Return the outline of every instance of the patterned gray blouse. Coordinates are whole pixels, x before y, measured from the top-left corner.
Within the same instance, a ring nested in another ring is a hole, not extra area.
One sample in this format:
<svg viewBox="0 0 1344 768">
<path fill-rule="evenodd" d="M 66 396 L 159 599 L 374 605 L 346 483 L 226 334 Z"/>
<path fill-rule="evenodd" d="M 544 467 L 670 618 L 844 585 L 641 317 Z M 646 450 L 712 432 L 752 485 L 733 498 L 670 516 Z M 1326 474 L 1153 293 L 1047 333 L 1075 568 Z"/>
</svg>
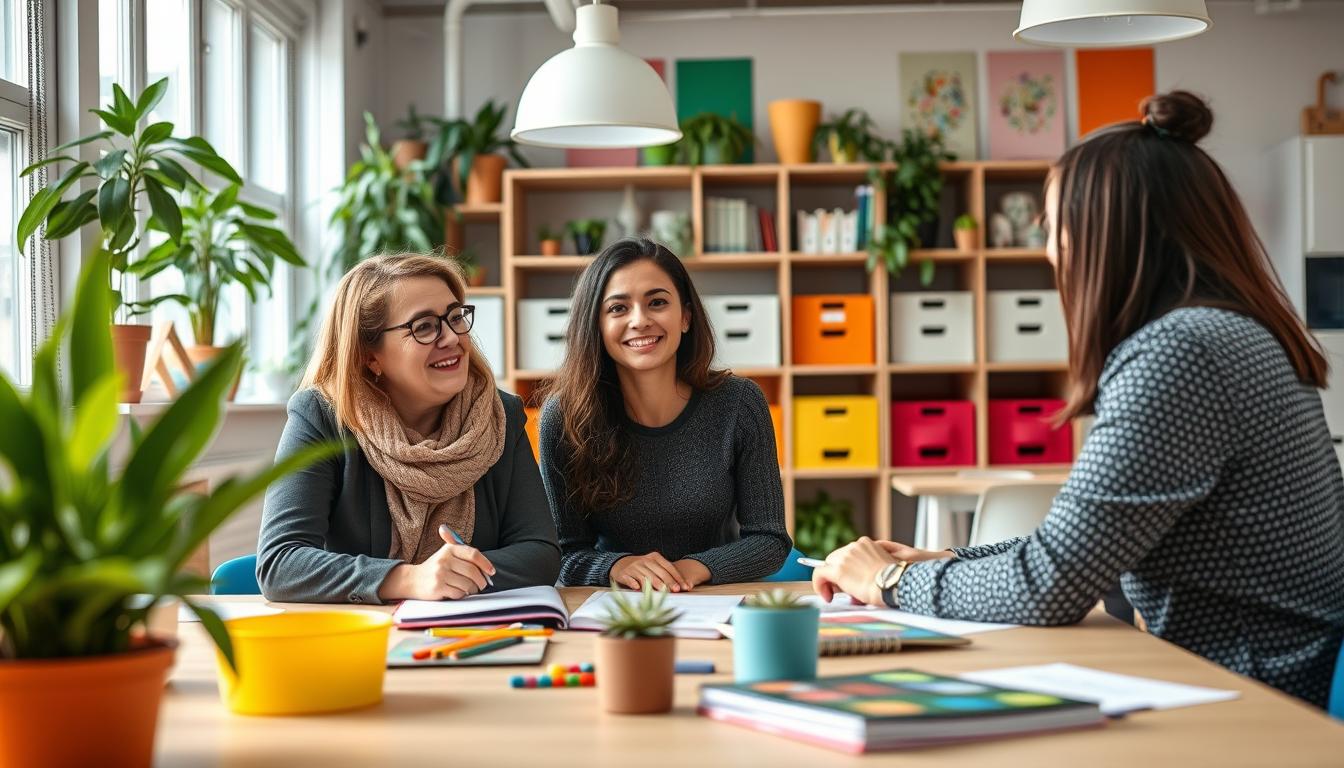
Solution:
<svg viewBox="0 0 1344 768">
<path fill-rule="evenodd" d="M 1265 327 L 1238 313 L 1209 307 L 1174 310 L 1140 329 L 1111 352 L 1100 380 L 1095 425 L 1049 514 L 1032 536 L 980 547 L 955 549 L 958 558 L 914 564 L 900 581 L 898 598 L 902 609 L 952 618 L 1045 625 L 1071 624 L 1082 619 L 1117 579 L 1153 634 L 1323 708 L 1344 630 L 1344 483 L 1316 390 L 1299 382 L 1283 349 Z"/>
</svg>

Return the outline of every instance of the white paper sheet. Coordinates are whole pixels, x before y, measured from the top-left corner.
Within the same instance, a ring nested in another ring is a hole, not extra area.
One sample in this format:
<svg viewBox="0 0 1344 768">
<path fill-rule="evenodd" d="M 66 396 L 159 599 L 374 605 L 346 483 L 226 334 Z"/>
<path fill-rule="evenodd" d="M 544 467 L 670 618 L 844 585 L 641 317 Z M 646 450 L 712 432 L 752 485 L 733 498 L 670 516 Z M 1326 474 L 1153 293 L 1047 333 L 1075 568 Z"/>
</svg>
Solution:
<svg viewBox="0 0 1344 768">
<path fill-rule="evenodd" d="M 556 614 L 558 618 L 566 615 L 564 603 L 558 591 L 553 586 L 534 586 L 490 593 L 476 594 L 457 600 L 426 601 L 422 600 L 404 600 L 395 612 L 394 619 L 398 622 L 411 622 L 468 617 L 479 614 L 511 611 L 521 613 L 542 610 Z"/>
<path fill-rule="evenodd" d="M 283 613 L 282 609 L 260 603 L 244 602 L 213 602 L 207 601 L 200 604 L 213 610 L 223 620 Z M 199 617 L 186 604 L 179 605 L 178 622 L 199 622 Z"/>
<path fill-rule="evenodd" d="M 1107 672 L 1065 663 L 998 669 L 961 674 L 962 679 L 1004 687 L 1051 694 L 1073 699 L 1098 702 L 1103 713 L 1113 716 L 1144 709 L 1164 709 L 1231 700 L 1240 697 L 1237 691 L 1205 688 Z"/>
<path fill-rule="evenodd" d="M 947 619 L 890 609 L 879 609 L 871 612 L 874 617 L 885 619 L 896 623 L 919 627 L 942 633 L 961 636 L 1016 628 L 1022 625 L 1001 623 L 992 623 Z"/>
<path fill-rule="evenodd" d="M 681 637 L 718 639 L 721 635 L 716 625 L 728 622 L 734 607 L 742 601 L 745 595 L 703 595 L 672 593 L 667 595 L 665 604 L 681 614 L 672 625 L 673 634 Z M 581 630 L 600 630 L 612 604 L 611 591 L 603 590 L 592 594 L 570 617 L 570 629 Z M 622 594 L 625 599 L 636 598 L 638 594 L 628 592 Z"/>
</svg>

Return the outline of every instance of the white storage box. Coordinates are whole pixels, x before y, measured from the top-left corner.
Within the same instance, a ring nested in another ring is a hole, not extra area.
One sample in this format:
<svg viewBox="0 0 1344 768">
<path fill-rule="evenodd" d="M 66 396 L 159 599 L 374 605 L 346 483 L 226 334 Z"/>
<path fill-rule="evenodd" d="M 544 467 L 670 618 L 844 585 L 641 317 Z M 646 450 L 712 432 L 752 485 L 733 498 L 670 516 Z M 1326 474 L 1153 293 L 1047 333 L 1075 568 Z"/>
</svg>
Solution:
<svg viewBox="0 0 1344 768">
<path fill-rule="evenodd" d="M 970 291 L 952 292 L 898 292 L 890 296 L 890 362 L 907 364 L 922 363 L 972 364 L 975 360 L 974 339 L 974 297 Z"/>
<path fill-rule="evenodd" d="M 778 296 L 766 295 L 721 295 L 702 297 L 702 302 L 714 331 L 716 348 L 715 365 L 725 367 L 778 367 L 781 361 L 780 340 L 780 305 Z"/>
<path fill-rule="evenodd" d="M 1030 291 L 988 291 L 986 324 L 987 330 L 987 354 L 989 362 L 1063 362 L 1067 360 L 1067 334 L 1061 301 L 1058 292 L 1054 290 Z"/>
<path fill-rule="evenodd" d="M 496 378 L 501 379 L 505 376 L 504 355 L 504 303 L 502 297 L 469 297 L 468 302 L 476 307 L 474 320 L 471 334 L 475 341 L 477 352 L 487 360 Z"/>
<path fill-rule="evenodd" d="M 517 314 L 518 364 L 521 370 L 539 370 L 546 371 L 558 369 L 563 360 L 565 345 L 565 336 L 570 310 L 570 299 L 522 299 L 517 301 Z"/>
</svg>

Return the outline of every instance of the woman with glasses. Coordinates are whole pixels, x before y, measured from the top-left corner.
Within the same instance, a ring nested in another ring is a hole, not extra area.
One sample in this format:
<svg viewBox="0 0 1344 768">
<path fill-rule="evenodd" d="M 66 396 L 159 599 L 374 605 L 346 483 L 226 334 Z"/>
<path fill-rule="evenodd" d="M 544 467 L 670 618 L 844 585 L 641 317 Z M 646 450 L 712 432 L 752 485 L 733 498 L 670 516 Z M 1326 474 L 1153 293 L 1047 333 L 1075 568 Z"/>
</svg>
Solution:
<svg viewBox="0 0 1344 768">
<path fill-rule="evenodd" d="M 539 439 L 545 481 L 563 552 L 561 580 L 569 585 L 620 585 L 636 589 L 646 582 L 675 591 L 689 590 L 698 584 L 753 581 L 777 571 L 792 547 L 784 525 L 783 497 L 772 423 L 765 398 L 757 384 L 711 368 L 715 342 L 701 302 L 681 261 L 667 249 L 646 239 L 625 239 L 610 246 L 585 269 L 576 286 L 563 363 L 543 409 Z"/>
<path fill-rule="evenodd" d="M 473 306 L 466 304 L 466 285 L 452 261 L 434 255 L 383 255 L 359 263 L 340 282 L 301 388 L 288 403 L 288 420 L 277 451 L 278 461 L 318 443 L 346 440 L 342 455 L 272 484 L 266 496 L 258 547 L 257 577 L 266 598 L 279 601 L 377 603 L 403 599 L 458 599 L 481 591 L 555 583 L 560 555 L 539 472 L 525 431 L 523 405 L 517 397 L 497 390 L 490 368 L 472 343 Z"/>
</svg>

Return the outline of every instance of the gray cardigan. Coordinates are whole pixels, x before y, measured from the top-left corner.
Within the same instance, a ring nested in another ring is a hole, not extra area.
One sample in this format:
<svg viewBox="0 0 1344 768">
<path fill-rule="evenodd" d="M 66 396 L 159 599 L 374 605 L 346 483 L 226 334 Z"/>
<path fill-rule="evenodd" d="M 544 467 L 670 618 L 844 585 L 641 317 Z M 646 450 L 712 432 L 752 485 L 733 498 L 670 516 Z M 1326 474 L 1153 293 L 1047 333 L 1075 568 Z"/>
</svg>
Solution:
<svg viewBox="0 0 1344 768">
<path fill-rule="evenodd" d="M 379 603 L 378 590 L 390 570 L 403 561 L 388 558 L 391 545 L 391 524 L 384 483 L 347 430 L 338 426 L 332 406 L 315 388 L 297 392 L 288 402 L 288 419 L 277 452 L 277 461 L 313 443 L 351 438 L 348 448 L 339 456 L 275 482 L 266 494 L 258 545 L 257 578 L 266 599 L 289 602 Z M 554 584 L 559 574 L 560 552 L 540 474 L 524 428 L 525 416 L 520 398 L 500 392 L 506 416 L 506 437 L 502 457 L 475 485 L 475 527 L 471 542 L 498 569 L 493 578 L 495 590 Z"/>
</svg>

